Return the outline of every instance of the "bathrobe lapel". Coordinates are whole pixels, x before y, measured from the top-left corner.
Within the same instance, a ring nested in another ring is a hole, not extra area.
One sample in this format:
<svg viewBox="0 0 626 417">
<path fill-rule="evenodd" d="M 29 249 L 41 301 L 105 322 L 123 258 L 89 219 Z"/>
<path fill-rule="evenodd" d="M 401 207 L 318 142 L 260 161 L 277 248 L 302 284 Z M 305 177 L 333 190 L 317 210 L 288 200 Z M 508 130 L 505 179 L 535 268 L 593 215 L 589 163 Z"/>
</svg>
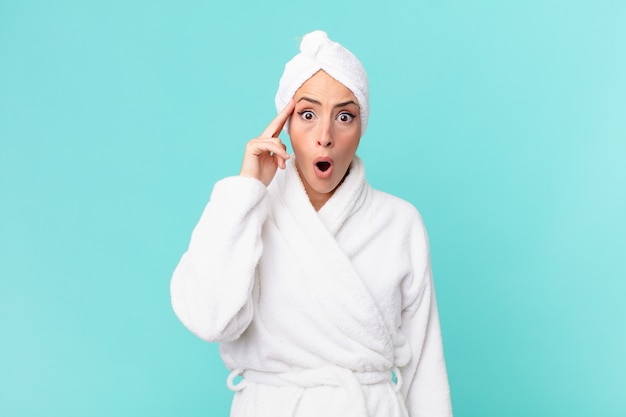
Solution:
<svg viewBox="0 0 626 417">
<path fill-rule="evenodd" d="M 349 174 L 331 198 L 320 211 L 316 212 L 310 203 L 296 169 L 293 157 L 289 162 L 286 171 L 279 174 L 268 190 L 273 194 L 271 200 L 276 206 L 272 211 L 272 216 L 281 234 L 292 249 L 311 294 L 315 299 L 329 324 L 337 327 L 344 334 L 368 349 L 376 352 L 393 362 L 393 345 L 391 333 L 386 324 L 378 306 L 362 279 L 334 237 L 345 221 L 367 201 L 372 191 L 365 179 L 363 165 L 359 158 L 355 157 Z"/>
</svg>

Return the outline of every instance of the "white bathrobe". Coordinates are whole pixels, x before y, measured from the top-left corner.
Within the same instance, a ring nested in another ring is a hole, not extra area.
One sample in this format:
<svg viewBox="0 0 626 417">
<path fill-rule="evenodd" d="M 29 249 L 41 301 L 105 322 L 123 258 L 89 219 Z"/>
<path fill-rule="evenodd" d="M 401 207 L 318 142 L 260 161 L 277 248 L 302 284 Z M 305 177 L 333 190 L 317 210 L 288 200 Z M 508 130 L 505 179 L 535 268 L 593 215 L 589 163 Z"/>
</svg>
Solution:
<svg viewBox="0 0 626 417">
<path fill-rule="evenodd" d="M 231 377 L 227 383 L 236 392 L 231 412 L 232 417 L 301 417 L 312 416 L 335 417 L 365 416 L 374 417 L 440 417 L 452 415 L 448 383 L 431 271 L 427 236 L 419 212 L 408 202 L 373 189 L 366 181 L 362 161 L 355 156 L 348 176 L 318 213 L 312 207 L 299 177 L 292 157 L 267 188 L 257 179 L 231 176 L 216 183 L 210 201 L 193 233 L 188 250 L 181 258 L 171 280 L 171 294 L 174 311 L 187 328 L 204 340 L 221 342 L 221 352 L 225 365 L 244 378 L 236 384 Z"/>
</svg>

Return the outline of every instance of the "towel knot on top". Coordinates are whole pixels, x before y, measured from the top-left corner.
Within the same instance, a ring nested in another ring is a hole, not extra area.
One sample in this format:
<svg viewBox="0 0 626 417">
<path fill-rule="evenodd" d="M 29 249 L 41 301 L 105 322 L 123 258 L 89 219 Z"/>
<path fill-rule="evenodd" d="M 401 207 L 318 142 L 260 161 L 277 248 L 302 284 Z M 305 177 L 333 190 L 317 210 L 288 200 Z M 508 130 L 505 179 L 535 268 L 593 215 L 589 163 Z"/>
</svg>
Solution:
<svg viewBox="0 0 626 417">
<path fill-rule="evenodd" d="M 301 52 L 314 58 L 320 50 L 324 45 L 329 45 L 331 42 L 327 35 L 324 31 L 316 30 L 304 36 L 301 42 L 300 49 Z"/>
<path fill-rule="evenodd" d="M 300 46 L 300 52 L 286 64 L 275 98 L 276 109 L 280 112 L 293 97 L 300 86 L 316 73 L 322 70 L 349 89 L 357 99 L 360 110 L 361 130 L 361 135 L 365 133 L 369 114 L 369 92 L 367 75 L 359 59 L 347 49 L 338 43 L 331 40 L 324 31 L 316 30 L 305 35 L 302 39 Z"/>
</svg>

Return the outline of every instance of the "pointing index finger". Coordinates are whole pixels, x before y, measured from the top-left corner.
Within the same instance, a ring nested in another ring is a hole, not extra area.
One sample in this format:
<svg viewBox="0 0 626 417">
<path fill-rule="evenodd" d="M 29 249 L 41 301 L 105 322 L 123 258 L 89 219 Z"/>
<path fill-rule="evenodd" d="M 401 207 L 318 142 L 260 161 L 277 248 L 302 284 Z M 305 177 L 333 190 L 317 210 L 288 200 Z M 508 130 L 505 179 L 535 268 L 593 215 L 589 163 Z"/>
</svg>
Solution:
<svg viewBox="0 0 626 417">
<path fill-rule="evenodd" d="M 263 132 L 261 136 L 264 137 L 277 137 L 291 114 L 295 106 L 293 99 L 286 104 L 286 105 L 270 123 Z"/>
</svg>

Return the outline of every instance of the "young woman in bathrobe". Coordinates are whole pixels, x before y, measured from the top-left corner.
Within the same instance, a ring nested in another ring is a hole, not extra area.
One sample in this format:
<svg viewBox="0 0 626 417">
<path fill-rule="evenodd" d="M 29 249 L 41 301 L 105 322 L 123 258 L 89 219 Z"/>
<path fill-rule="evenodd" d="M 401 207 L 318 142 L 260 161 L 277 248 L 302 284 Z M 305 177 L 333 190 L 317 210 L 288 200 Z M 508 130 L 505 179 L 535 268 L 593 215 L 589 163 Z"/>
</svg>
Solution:
<svg viewBox="0 0 626 417">
<path fill-rule="evenodd" d="M 367 123 L 369 110 L 367 77 L 359 60 L 343 46 L 328 39 L 320 30 L 304 36 L 299 54 L 286 64 L 276 97 L 278 115 L 259 137 L 247 142 L 240 175 L 216 182 L 209 201 L 191 237 L 187 252 L 182 257 L 170 281 L 173 310 L 188 329 L 206 341 L 219 342 L 224 363 L 232 372 L 226 383 L 235 393 L 231 411 L 232 417 L 361 417 L 443 417 L 452 415 L 450 397 L 431 271 L 427 234 L 418 211 L 408 202 L 369 187 L 362 162 L 355 154 Z M 288 155 L 278 133 L 286 126 L 294 153 Z"/>
</svg>

